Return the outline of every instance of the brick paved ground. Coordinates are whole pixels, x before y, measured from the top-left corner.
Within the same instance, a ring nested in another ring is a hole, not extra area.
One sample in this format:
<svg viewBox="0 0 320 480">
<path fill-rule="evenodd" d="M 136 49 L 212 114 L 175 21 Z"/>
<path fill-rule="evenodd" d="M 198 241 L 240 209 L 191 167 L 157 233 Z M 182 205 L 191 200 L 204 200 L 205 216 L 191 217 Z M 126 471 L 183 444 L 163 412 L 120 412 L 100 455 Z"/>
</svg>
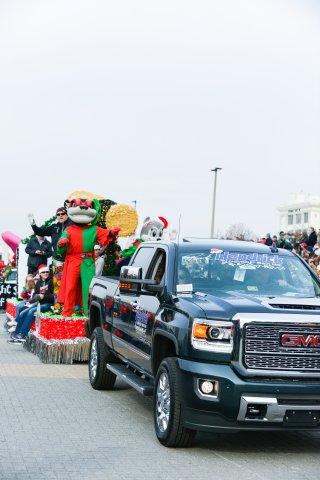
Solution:
<svg viewBox="0 0 320 480">
<path fill-rule="evenodd" d="M 131 479 L 188 480 L 202 479 L 237 480 L 251 479 L 256 480 L 307 480 L 320 478 L 320 462 L 319 457 L 320 433 L 290 434 L 261 434 L 253 433 L 230 435 L 215 435 L 201 434 L 197 437 L 196 446 L 191 449 L 173 450 L 162 447 L 155 438 L 153 430 L 151 402 L 119 382 L 115 392 L 99 392 L 92 389 L 87 381 L 87 365 L 42 365 L 37 358 L 19 346 L 6 344 L 8 335 L 2 327 L 1 320 L 0 331 L 0 479 L 35 480 Z"/>
</svg>

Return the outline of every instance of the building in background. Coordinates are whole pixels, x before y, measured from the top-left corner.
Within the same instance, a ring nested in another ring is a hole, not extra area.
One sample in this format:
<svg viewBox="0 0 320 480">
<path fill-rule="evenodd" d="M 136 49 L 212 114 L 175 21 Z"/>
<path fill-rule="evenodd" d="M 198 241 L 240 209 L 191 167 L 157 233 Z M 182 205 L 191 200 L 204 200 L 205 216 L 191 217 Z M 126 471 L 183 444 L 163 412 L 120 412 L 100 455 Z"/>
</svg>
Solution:
<svg viewBox="0 0 320 480">
<path fill-rule="evenodd" d="M 287 203 L 278 207 L 278 209 L 280 216 L 280 231 L 289 232 L 300 230 L 304 230 L 310 227 L 314 227 L 316 230 L 320 229 L 320 196 L 305 194 L 303 192 L 290 195 Z"/>
</svg>

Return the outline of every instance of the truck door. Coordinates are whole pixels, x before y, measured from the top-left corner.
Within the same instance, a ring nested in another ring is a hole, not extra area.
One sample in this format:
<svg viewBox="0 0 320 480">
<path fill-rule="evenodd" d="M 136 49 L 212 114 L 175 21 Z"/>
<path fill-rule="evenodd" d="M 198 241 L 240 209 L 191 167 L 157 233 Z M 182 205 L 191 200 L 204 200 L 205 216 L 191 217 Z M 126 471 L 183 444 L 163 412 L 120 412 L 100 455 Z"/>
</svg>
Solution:
<svg viewBox="0 0 320 480">
<path fill-rule="evenodd" d="M 126 293 L 120 293 L 119 287 L 114 297 L 112 325 L 112 339 L 114 349 L 120 354 L 135 364 L 140 365 L 141 357 L 146 361 L 145 354 L 137 349 L 133 338 L 135 317 L 136 309 L 139 303 L 139 298 L 136 294 Z M 133 266 L 137 266 L 142 267 L 142 275 L 145 277 L 155 250 L 154 246 L 146 244 L 140 247 L 135 256 L 131 264 Z"/>
<path fill-rule="evenodd" d="M 156 293 L 149 295 L 147 295 L 142 292 L 138 297 L 137 304 L 132 312 L 132 319 L 131 323 L 132 333 L 132 342 L 140 354 L 138 359 L 139 361 L 138 365 L 148 372 L 152 372 L 151 363 L 151 356 L 152 338 L 156 314 L 160 309 L 160 301 L 158 296 Z M 159 285 L 164 284 L 167 260 L 167 255 L 164 249 L 160 248 L 157 248 L 153 257 L 146 275 L 146 278 L 156 280 Z"/>
<path fill-rule="evenodd" d="M 155 317 L 160 308 L 160 302 L 157 294 L 148 294 L 141 292 L 136 298 L 134 303 L 132 303 L 130 311 L 130 321 L 127 328 L 130 338 L 131 355 L 129 359 L 147 372 L 151 372 L 151 354 L 152 336 Z M 165 250 L 161 248 L 156 248 L 153 252 L 154 254 L 150 262 L 146 273 L 145 278 L 156 280 L 158 284 L 164 283 L 165 279 L 165 273 L 167 257 Z"/>
</svg>

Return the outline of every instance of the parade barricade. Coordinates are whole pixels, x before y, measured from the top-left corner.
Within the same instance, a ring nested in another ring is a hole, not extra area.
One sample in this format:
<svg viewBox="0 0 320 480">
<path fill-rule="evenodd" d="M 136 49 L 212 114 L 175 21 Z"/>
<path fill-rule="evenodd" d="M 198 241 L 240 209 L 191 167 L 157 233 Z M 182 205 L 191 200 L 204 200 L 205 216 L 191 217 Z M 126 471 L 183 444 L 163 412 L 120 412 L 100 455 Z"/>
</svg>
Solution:
<svg viewBox="0 0 320 480">
<path fill-rule="evenodd" d="M 89 349 L 90 341 L 85 334 L 85 325 L 86 317 L 80 316 L 65 317 L 48 312 L 44 313 L 40 313 L 36 318 L 35 327 L 35 331 L 30 332 L 27 340 L 24 345 L 27 350 L 37 355 L 43 363 L 71 364 L 75 361 L 87 361 L 89 357 Z"/>
</svg>

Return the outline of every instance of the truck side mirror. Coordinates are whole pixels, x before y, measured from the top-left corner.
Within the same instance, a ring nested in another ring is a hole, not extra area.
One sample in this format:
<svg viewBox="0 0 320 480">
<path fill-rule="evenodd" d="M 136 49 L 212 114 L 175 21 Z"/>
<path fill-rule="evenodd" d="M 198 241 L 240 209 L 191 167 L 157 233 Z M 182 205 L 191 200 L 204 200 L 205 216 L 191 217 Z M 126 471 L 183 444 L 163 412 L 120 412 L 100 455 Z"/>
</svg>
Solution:
<svg viewBox="0 0 320 480">
<path fill-rule="evenodd" d="M 120 272 L 119 289 L 121 294 L 135 293 L 139 293 L 141 290 L 141 282 L 135 282 L 135 280 L 142 280 L 142 267 L 126 266 L 122 266 Z"/>
<path fill-rule="evenodd" d="M 142 267 L 123 266 L 120 271 L 119 287 L 120 293 L 126 294 L 130 293 L 133 294 L 141 293 L 142 285 L 145 289 L 146 286 L 158 286 L 156 280 L 152 279 L 142 279 Z"/>
</svg>

